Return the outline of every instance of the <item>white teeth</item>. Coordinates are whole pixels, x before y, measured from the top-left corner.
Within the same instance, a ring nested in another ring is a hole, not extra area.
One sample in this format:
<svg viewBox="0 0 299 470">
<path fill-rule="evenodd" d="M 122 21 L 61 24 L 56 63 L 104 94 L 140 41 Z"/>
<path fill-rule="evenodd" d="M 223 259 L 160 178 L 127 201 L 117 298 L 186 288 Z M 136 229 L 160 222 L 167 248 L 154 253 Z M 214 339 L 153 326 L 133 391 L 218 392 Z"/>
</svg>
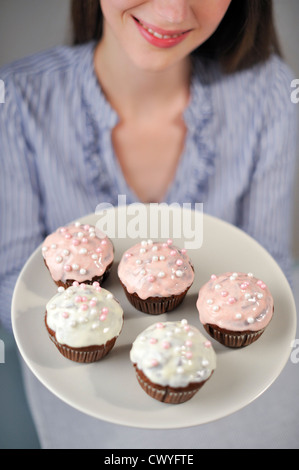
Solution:
<svg viewBox="0 0 299 470">
<path fill-rule="evenodd" d="M 140 22 L 141 26 L 151 34 L 156 37 L 160 39 L 163 39 L 176 38 L 181 35 L 184 33 L 179 34 L 169 35 L 163 35 L 159 33 L 158 33 L 150 28 L 146 27 L 145 25 Z"/>
</svg>

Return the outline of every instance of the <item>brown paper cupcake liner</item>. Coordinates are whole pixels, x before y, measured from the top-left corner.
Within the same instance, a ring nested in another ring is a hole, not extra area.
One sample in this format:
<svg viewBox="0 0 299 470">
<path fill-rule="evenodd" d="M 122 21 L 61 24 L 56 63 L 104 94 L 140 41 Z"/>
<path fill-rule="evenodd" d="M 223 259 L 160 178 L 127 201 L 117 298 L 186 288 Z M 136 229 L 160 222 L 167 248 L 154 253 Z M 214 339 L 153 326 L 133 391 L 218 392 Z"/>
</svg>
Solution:
<svg viewBox="0 0 299 470">
<path fill-rule="evenodd" d="M 265 328 L 257 331 L 246 331 L 238 332 L 226 330 L 219 327 L 216 325 L 206 324 L 203 325 L 205 329 L 209 335 L 220 343 L 228 347 L 235 348 L 241 348 L 249 345 L 256 341 L 264 332 Z"/>
<path fill-rule="evenodd" d="M 168 297 L 150 297 L 146 299 L 142 299 L 138 296 L 136 292 L 132 293 L 132 294 L 128 292 L 124 284 L 120 281 L 123 288 L 126 296 L 130 303 L 137 309 L 145 313 L 153 315 L 157 315 L 165 313 L 173 310 L 180 305 L 183 301 L 191 285 L 185 291 L 180 294 L 176 295 L 172 295 Z"/>
<path fill-rule="evenodd" d="M 79 284 L 84 283 L 90 285 L 91 285 L 95 282 L 99 282 L 100 286 L 107 279 L 110 273 L 113 264 L 113 260 L 107 267 L 104 273 L 100 276 L 95 276 L 91 279 L 85 279 L 79 282 L 81 283 Z M 65 281 L 61 281 L 61 280 L 56 281 L 52 278 L 54 283 L 59 287 L 63 287 L 66 289 L 71 286 L 72 286 L 75 280 L 73 279 L 66 279 Z M 49 272 L 51 276 L 51 272 L 44 258 L 44 263 L 47 268 Z"/>
<path fill-rule="evenodd" d="M 90 363 L 95 362 L 100 360 L 108 354 L 112 349 L 116 341 L 117 337 L 113 338 L 102 345 L 96 345 L 85 347 L 77 348 L 73 348 L 67 345 L 59 343 L 56 338 L 55 332 L 47 326 L 46 315 L 45 316 L 45 324 L 51 340 L 54 344 L 60 353 L 65 357 L 70 360 L 81 363 Z"/>
<path fill-rule="evenodd" d="M 134 364 L 137 379 L 139 384 L 144 391 L 151 397 L 161 402 L 172 404 L 180 404 L 185 402 L 191 399 L 195 395 L 208 379 L 204 381 L 197 383 L 191 383 L 185 387 L 178 387 L 178 388 L 167 386 L 164 387 L 158 384 L 155 384 L 149 380 L 141 370 Z"/>
</svg>

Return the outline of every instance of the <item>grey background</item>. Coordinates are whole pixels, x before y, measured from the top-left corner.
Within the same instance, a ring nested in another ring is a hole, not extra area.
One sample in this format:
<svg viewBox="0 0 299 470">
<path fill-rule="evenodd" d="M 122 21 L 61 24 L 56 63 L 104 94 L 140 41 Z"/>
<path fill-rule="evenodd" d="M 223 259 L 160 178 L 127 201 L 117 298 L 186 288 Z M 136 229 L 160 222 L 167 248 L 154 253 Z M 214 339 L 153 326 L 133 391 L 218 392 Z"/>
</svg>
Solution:
<svg viewBox="0 0 299 470">
<path fill-rule="evenodd" d="M 71 44 L 71 33 L 69 17 L 69 0 L 0 0 L 0 66 L 39 51 L 61 44 Z M 0 327 L 0 337 L 5 343 L 5 363 L 0 365 L 0 449 L 39 448 L 39 443 L 25 398 L 20 367 L 18 359 L 18 354 L 13 336 Z M 286 62 L 290 65 L 294 72 L 295 77 L 299 79 L 299 30 L 298 26 L 299 14 L 299 0 L 274 0 L 275 8 L 276 22 Z M 294 272 L 294 290 L 297 306 L 299 306 L 299 196 L 299 189 L 296 188 L 294 211 L 293 252 L 296 261 Z M 296 177 L 299 178 L 299 164 Z"/>
</svg>

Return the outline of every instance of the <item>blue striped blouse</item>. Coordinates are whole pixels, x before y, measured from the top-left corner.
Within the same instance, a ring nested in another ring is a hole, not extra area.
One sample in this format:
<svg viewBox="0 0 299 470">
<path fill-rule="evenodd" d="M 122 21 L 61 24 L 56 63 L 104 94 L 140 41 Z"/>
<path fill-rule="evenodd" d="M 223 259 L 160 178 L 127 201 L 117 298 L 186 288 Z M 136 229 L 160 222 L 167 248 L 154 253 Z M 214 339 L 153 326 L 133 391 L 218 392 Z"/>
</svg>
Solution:
<svg viewBox="0 0 299 470">
<path fill-rule="evenodd" d="M 0 104 L 0 234 L 0 296 L 1 321 L 10 329 L 10 304 L 13 290 L 18 274 L 29 256 L 46 235 L 58 227 L 95 210 L 100 202 L 117 204 L 119 195 L 126 195 L 128 204 L 137 201 L 137 197 L 127 183 L 122 173 L 111 142 L 111 131 L 119 118 L 105 98 L 94 73 L 93 60 L 94 43 L 73 47 L 59 47 L 24 59 L 0 69 L 0 78 L 5 84 L 5 103 Z M 190 102 L 184 116 L 188 132 L 175 177 L 168 190 L 165 202 L 193 203 L 202 202 L 204 211 L 240 227 L 263 245 L 274 257 L 288 276 L 290 263 L 291 203 L 293 199 L 293 179 L 296 156 L 296 110 L 290 99 L 290 84 L 293 77 L 287 66 L 274 55 L 267 63 L 229 76 L 222 75 L 217 64 L 195 60 Z"/>
</svg>

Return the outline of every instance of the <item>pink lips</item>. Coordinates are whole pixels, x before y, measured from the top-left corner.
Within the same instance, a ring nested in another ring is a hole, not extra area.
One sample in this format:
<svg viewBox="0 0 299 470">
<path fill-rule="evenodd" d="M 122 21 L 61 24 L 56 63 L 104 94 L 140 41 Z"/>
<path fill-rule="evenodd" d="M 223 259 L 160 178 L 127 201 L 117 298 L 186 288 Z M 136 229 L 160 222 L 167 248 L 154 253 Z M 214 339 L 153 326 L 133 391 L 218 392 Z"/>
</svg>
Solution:
<svg viewBox="0 0 299 470">
<path fill-rule="evenodd" d="M 138 20 L 133 16 L 134 21 L 140 32 L 143 37 L 151 44 L 157 47 L 162 48 L 167 48 L 172 47 L 182 42 L 186 38 L 190 31 L 191 30 L 180 30 L 172 31 L 163 29 L 149 24 L 143 21 Z"/>
</svg>

